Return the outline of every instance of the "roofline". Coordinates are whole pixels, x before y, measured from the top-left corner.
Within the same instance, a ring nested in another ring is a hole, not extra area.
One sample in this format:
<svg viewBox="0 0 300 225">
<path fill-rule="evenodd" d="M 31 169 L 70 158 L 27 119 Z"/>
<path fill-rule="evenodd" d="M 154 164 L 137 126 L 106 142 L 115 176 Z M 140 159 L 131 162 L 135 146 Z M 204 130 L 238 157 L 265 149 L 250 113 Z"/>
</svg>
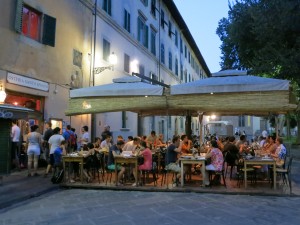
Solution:
<svg viewBox="0 0 300 225">
<path fill-rule="evenodd" d="M 188 42 L 190 46 L 193 50 L 201 65 L 206 73 L 208 77 L 211 77 L 211 73 L 199 49 L 185 22 L 175 4 L 173 1 L 174 0 L 163 0 L 163 2 L 166 6 L 172 15 L 174 20 L 175 20 L 179 27 L 182 32 L 182 33 Z"/>
</svg>

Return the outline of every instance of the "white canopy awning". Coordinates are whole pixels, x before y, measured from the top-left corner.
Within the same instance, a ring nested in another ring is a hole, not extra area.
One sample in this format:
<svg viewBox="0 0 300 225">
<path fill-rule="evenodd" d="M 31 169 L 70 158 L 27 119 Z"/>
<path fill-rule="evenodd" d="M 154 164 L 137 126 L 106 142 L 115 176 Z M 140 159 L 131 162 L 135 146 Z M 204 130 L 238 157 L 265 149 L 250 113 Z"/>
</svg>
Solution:
<svg viewBox="0 0 300 225">
<path fill-rule="evenodd" d="M 171 86 L 171 92 L 170 90 L 171 95 L 181 95 L 194 94 L 217 93 L 228 93 L 241 92 L 276 91 L 284 91 L 289 90 L 289 80 L 283 80 L 253 76 L 249 75 L 246 76 L 242 75 L 237 76 L 226 76 L 214 77 L 198 80 L 193 82 L 176 85 Z"/>
<path fill-rule="evenodd" d="M 141 79 L 136 77 L 127 76 L 127 77 L 118 78 L 113 80 L 114 83 L 103 85 L 83 88 L 79 89 L 71 90 L 70 95 L 71 98 L 82 97 L 116 96 L 161 96 L 163 93 L 163 87 L 159 86 L 152 85 L 147 83 L 141 82 Z"/>
</svg>

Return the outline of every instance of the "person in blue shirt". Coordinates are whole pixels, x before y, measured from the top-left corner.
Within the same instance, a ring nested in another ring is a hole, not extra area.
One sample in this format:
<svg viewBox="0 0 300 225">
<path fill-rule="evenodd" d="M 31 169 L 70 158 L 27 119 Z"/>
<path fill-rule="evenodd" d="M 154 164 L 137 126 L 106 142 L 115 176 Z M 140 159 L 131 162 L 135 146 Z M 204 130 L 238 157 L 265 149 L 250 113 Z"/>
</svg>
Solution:
<svg viewBox="0 0 300 225">
<path fill-rule="evenodd" d="M 53 154 L 54 158 L 54 167 L 57 167 L 61 169 L 62 167 L 62 156 L 65 155 L 66 155 L 66 149 L 67 143 L 64 139 L 63 142 L 62 140 L 60 146 L 55 149 Z"/>
</svg>

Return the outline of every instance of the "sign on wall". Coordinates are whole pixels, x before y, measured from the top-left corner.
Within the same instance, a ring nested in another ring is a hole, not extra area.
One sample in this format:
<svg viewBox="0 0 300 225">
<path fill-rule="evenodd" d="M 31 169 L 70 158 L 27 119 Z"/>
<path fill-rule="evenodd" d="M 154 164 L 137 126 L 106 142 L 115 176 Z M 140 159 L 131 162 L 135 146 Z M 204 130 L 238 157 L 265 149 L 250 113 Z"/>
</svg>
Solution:
<svg viewBox="0 0 300 225">
<path fill-rule="evenodd" d="M 8 72 L 7 75 L 7 82 L 13 84 L 15 84 L 21 86 L 28 87 L 34 89 L 40 90 L 48 92 L 49 90 L 49 83 L 42 81 L 19 75 Z"/>
</svg>

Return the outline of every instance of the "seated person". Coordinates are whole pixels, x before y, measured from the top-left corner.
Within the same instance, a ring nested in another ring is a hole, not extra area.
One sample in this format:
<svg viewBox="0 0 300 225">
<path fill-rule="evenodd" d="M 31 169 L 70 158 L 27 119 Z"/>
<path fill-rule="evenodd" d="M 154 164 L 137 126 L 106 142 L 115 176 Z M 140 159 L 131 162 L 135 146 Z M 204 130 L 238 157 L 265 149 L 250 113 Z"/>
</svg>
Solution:
<svg viewBox="0 0 300 225">
<path fill-rule="evenodd" d="M 141 165 L 139 165 L 139 170 L 151 170 L 152 168 L 152 154 L 151 150 L 147 147 L 147 143 L 146 142 L 142 142 L 140 143 L 141 149 L 140 153 L 139 155 L 144 157 L 144 163 Z"/>
<path fill-rule="evenodd" d="M 190 149 L 193 147 L 192 142 L 193 141 L 189 140 L 187 135 L 183 135 L 181 136 L 182 144 L 181 150 L 182 154 L 188 154 L 190 153 Z"/>
<path fill-rule="evenodd" d="M 115 170 L 116 165 L 115 165 L 114 161 L 114 157 L 117 155 L 120 155 L 122 151 L 122 147 L 123 149 L 125 142 L 121 140 L 122 141 L 118 141 L 117 144 L 110 147 L 108 157 L 108 164 L 107 168 L 110 170 Z M 117 185 L 121 185 L 120 181 L 122 177 L 125 172 L 125 167 L 120 165 L 117 165 L 118 174 L 116 183 Z"/>
<path fill-rule="evenodd" d="M 211 158 L 211 164 L 210 164 L 206 166 L 206 170 L 204 183 L 207 187 L 208 186 L 210 185 L 209 176 L 209 171 L 221 171 L 223 168 L 223 155 L 221 151 L 218 147 L 217 141 L 213 140 L 210 142 L 212 148 L 211 148 L 210 152 L 207 153 L 205 157 L 206 159 Z"/>
<path fill-rule="evenodd" d="M 177 173 L 176 178 L 177 182 L 178 181 L 181 175 L 181 173 L 180 175 L 181 169 L 177 160 L 179 152 L 180 154 L 181 152 L 181 146 L 180 139 L 178 136 L 174 136 L 172 140 L 172 144 L 169 145 L 167 149 L 166 158 L 166 169 L 174 172 Z"/>
<path fill-rule="evenodd" d="M 137 147 L 139 146 L 140 142 L 140 138 L 138 137 L 134 137 L 132 141 L 127 142 L 122 149 L 125 152 L 132 152 L 134 154 Z"/>
<path fill-rule="evenodd" d="M 167 146 L 168 145 L 164 142 L 163 138 L 163 134 L 159 134 L 156 144 L 156 147 L 161 148 L 163 148 Z"/>
<path fill-rule="evenodd" d="M 143 141 L 140 144 L 140 151 L 138 155 L 144 157 L 144 162 L 143 164 L 138 166 L 138 169 L 141 170 L 151 170 L 152 168 L 152 154 L 151 150 L 147 147 L 147 143 Z M 133 170 L 133 173 L 135 180 L 138 180 L 138 178 L 136 174 L 135 175 L 135 170 Z M 135 186 L 134 184 L 133 186 Z"/>
<path fill-rule="evenodd" d="M 283 167 L 284 165 L 285 159 L 287 152 L 287 151 L 284 145 L 283 144 L 283 139 L 281 137 L 277 137 L 276 139 L 276 143 L 278 147 L 277 146 L 276 150 L 274 154 L 271 154 L 271 158 L 272 156 L 276 161 L 276 166 L 279 167 Z"/>
<path fill-rule="evenodd" d="M 239 158 L 239 150 L 235 144 L 235 138 L 234 136 L 230 136 L 228 140 L 229 141 L 224 147 L 223 154 L 226 154 L 226 158 L 225 159 L 229 166 L 230 165 L 237 165 L 237 162 Z"/>
<path fill-rule="evenodd" d="M 80 153 L 78 154 L 83 156 L 85 161 L 83 173 L 86 178 L 88 184 L 91 180 L 91 175 L 90 177 L 89 172 L 90 168 L 96 165 L 96 163 L 101 163 L 99 162 L 98 161 L 96 148 L 95 150 L 94 145 L 93 143 L 88 143 L 84 152 L 78 152 Z"/>
</svg>

